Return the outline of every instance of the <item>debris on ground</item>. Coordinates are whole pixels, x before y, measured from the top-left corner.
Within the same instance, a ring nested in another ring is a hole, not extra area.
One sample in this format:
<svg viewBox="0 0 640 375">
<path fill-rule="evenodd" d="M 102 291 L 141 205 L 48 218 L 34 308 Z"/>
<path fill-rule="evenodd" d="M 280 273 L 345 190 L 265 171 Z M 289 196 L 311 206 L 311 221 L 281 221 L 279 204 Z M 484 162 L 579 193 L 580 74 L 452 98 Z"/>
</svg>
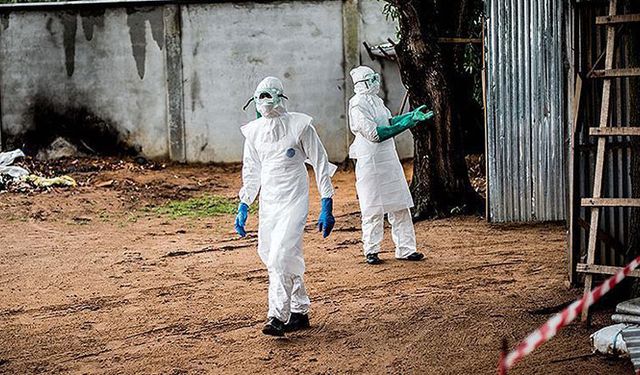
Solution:
<svg viewBox="0 0 640 375">
<path fill-rule="evenodd" d="M 640 324 L 640 298 L 636 298 L 638 299 L 634 299 L 619 303 L 616 307 L 616 311 L 612 318 L 615 323 L 632 324 Z"/>
<path fill-rule="evenodd" d="M 594 353 L 602 354 L 614 357 L 630 357 L 635 369 L 636 373 L 640 370 L 640 298 L 630 300 L 618 303 L 614 315 L 610 318 L 618 324 L 605 327 L 591 335 L 591 343 Z"/>
<path fill-rule="evenodd" d="M 29 175 L 22 178 L 21 181 L 27 182 L 31 184 L 35 187 L 43 188 L 56 187 L 76 187 L 77 185 L 76 181 L 72 178 L 66 175 L 58 177 L 51 178 L 47 178 L 34 175 Z"/>
<path fill-rule="evenodd" d="M 482 154 L 478 155 L 467 155 L 466 160 L 470 181 L 473 188 L 478 194 L 484 198 L 486 198 L 486 188 L 487 190 L 486 181 L 485 158 Z"/>
<path fill-rule="evenodd" d="M 10 171 L 15 178 L 0 172 L 0 191 L 7 192 L 25 193 L 39 191 L 45 192 L 58 187 L 66 188 L 79 186 L 84 187 L 113 188 L 141 194 L 148 186 L 139 186 L 131 181 L 110 179 L 106 180 L 101 179 L 95 180 L 99 173 L 106 172 L 127 171 L 137 175 L 146 171 L 156 171 L 165 169 L 168 165 L 149 160 L 141 156 L 124 158 L 114 157 L 68 157 L 67 149 L 64 138 L 58 138 L 47 151 L 46 157 L 41 153 L 36 157 L 27 156 L 19 150 L 9 153 L 2 154 L 5 163 L 16 163 L 5 171 Z M 183 197 L 180 193 L 185 187 L 177 187 L 178 192 L 174 191 L 178 198 Z M 172 184 L 171 189 L 176 188 Z"/>
<path fill-rule="evenodd" d="M 7 191 L 24 192 L 35 189 L 45 189 L 53 187 L 77 187 L 77 182 L 71 177 L 66 175 L 54 177 L 43 177 L 35 174 L 31 174 L 28 169 L 18 166 L 11 165 L 19 158 L 25 158 L 25 154 L 19 149 L 9 152 L 0 153 L 0 191 Z"/>
<path fill-rule="evenodd" d="M 0 153 L 0 191 L 8 189 L 8 188 L 12 183 L 29 174 L 29 171 L 21 167 L 12 165 L 16 160 L 16 159 L 25 157 L 25 154 L 19 149 L 13 151 Z"/>
<path fill-rule="evenodd" d="M 21 161 L 20 165 L 31 171 L 35 174 L 47 177 L 54 177 L 60 175 L 71 175 L 77 173 L 91 173 L 113 171 L 126 170 L 134 172 L 141 172 L 147 170 L 163 170 L 168 166 L 164 163 L 159 163 L 147 161 L 144 157 L 137 161 L 129 158 L 105 157 L 62 158 L 55 160 L 42 161 L 27 156 Z M 141 164 L 142 159 L 146 160 L 146 164 Z"/>
<path fill-rule="evenodd" d="M 626 344 L 623 337 L 624 330 L 628 329 L 630 325 L 624 324 L 615 324 L 601 329 L 590 336 L 591 344 L 594 352 L 610 356 L 619 357 L 629 356 Z"/>
<path fill-rule="evenodd" d="M 45 149 L 40 150 L 36 156 L 36 159 L 41 161 L 54 160 L 65 158 L 73 157 L 78 155 L 78 151 L 77 147 L 64 138 L 58 137 L 52 142 L 50 146 Z"/>
<path fill-rule="evenodd" d="M 12 178 L 16 179 L 20 178 L 29 174 L 29 171 L 25 169 L 18 166 L 12 166 L 16 159 L 25 157 L 25 155 L 19 148 L 13 151 L 0 153 L 0 175 L 6 175 Z"/>
<path fill-rule="evenodd" d="M 611 319 L 619 325 L 623 325 L 627 327 L 621 332 L 622 339 L 625 341 L 626 348 L 636 371 L 640 370 L 640 298 L 637 298 L 619 303 L 616 307 L 615 313 Z"/>
</svg>

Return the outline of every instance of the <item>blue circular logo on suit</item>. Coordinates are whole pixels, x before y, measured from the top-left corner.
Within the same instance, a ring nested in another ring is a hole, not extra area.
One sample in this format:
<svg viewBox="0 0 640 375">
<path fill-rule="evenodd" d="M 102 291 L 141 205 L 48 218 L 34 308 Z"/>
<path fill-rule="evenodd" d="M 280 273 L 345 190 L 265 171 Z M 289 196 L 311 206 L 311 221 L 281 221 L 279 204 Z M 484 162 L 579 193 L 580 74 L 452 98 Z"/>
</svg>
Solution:
<svg viewBox="0 0 640 375">
<path fill-rule="evenodd" d="M 293 158 L 294 157 L 296 153 L 295 149 L 291 148 L 289 148 L 286 152 L 286 156 L 290 158 Z"/>
</svg>

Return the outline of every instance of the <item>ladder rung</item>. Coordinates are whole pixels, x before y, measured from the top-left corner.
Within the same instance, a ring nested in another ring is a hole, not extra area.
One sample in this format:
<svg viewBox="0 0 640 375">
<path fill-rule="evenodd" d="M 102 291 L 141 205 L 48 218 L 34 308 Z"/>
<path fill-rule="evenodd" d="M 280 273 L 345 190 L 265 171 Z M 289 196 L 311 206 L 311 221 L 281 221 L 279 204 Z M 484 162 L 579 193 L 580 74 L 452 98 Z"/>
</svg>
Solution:
<svg viewBox="0 0 640 375">
<path fill-rule="evenodd" d="M 591 73 L 590 78 L 612 78 L 627 77 L 631 77 L 640 76 L 640 68 L 623 68 L 619 69 L 615 69 L 595 70 Z"/>
<path fill-rule="evenodd" d="M 640 198 L 582 198 L 581 203 L 582 207 L 640 207 Z"/>
<path fill-rule="evenodd" d="M 625 23 L 640 22 L 640 14 L 627 14 L 623 15 L 613 15 L 596 17 L 596 24 L 600 25 L 609 24 L 616 24 Z"/>
<path fill-rule="evenodd" d="M 599 127 L 593 127 L 589 129 L 589 134 L 593 136 L 640 136 L 640 127 L 609 127 L 605 128 Z"/>
<path fill-rule="evenodd" d="M 576 271 L 580 273 L 596 274 L 607 275 L 614 275 L 619 271 L 623 269 L 623 267 L 610 266 L 598 265 L 591 265 L 583 263 L 578 263 L 576 267 Z M 628 276 L 639 278 L 640 276 L 640 270 L 633 270 Z"/>
</svg>

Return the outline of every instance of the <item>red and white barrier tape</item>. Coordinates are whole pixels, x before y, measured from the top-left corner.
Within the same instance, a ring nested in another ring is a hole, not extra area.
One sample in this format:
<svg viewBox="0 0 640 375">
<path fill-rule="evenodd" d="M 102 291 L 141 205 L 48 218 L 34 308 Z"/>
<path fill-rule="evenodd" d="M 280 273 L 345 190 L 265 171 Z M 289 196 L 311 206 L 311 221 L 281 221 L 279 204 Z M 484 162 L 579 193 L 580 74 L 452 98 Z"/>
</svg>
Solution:
<svg viewBox="0 0 640 375">
<path fill-rule="evenodd" d="M 551 318 L 542 326 L 532 333 L 517 346 L 514 350 L 507 354 L 502 354 L 499 365 L 498 374 L 503 375 L 521 359 L 555 336 L 558 331 L 573 321 L 581 313 L 583 309 L 588 308 L 596 302 L 605 294 L 618 284 L 632 271 L 640 265 L 640 255 L 624 268 L 608 279 L 599 286 L 576 301 L 562 311 Z"/>
</svg>

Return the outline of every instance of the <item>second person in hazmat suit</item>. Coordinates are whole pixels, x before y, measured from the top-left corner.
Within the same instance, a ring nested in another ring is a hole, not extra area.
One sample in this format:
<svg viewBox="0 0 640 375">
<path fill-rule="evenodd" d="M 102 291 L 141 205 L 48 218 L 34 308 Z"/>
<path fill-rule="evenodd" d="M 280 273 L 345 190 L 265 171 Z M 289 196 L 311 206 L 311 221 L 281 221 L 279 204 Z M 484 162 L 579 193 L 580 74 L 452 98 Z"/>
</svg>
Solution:
<svg viewBox="0 0 640 375">
<path fill-rule="evenodd" d="M 392 238 L 395 244 L 395 257 L 402 260 L 419 261 L 425 256 L 416 250 L 416 239 L 410 209 L 413 203 L 404 172 L 397 153 L 393 137 L 433 117 L 433 112 L 424 113 L 425 105 L 402 116 L 393 117 L 381 98 L 377 95 L 380 89 L 380 75 L 367 66 L 360 66 L 350 72 L 354 85 L 355 94 L 349 101 L 349 118 L 350 128 L 355 137 L 349 151 L 350 158 L 356 159 L 356 185 L 362 216 L 362 236 L 365 257 L 368 264 L 377 264 L 381 262 L 378 255 L 383 237 L 384 227 L 384 217 L 386 213 L 392 228 Z"/>
<path fill-rule="evenodd" d="M 243 185 L 239 193 L 241 201 L 235 223 L 235 229 L 240 236 L 246 236 L 245 226 L 250 206 L 259 194 L 258 254 L 268 269 L 269 279 L 268 299 L 269 305 L 267 322 L 263 329 L 265 335 L 283 336 L 285 332 L 309 327 L 308 313 L 310 302 L 303 279 L 305 264 L 303 257 L 303 234 L 307 218 L 309 202 L 309 181 L 305 162 L 313 166 L 322 207 L 317 226 L 325 238 L 330 234 L 335 222 L 332 212 L 334 190 L 331 179 L 337 168 L 329 162 L 327 154 L 308 115 L 286 111 L 285 97 L 281 80 L 268 76 L 257 87 L 253 99 L 261 117 L 241 127 L 241 131 L 245 138 L 242 175 Z"/>
</svg>

